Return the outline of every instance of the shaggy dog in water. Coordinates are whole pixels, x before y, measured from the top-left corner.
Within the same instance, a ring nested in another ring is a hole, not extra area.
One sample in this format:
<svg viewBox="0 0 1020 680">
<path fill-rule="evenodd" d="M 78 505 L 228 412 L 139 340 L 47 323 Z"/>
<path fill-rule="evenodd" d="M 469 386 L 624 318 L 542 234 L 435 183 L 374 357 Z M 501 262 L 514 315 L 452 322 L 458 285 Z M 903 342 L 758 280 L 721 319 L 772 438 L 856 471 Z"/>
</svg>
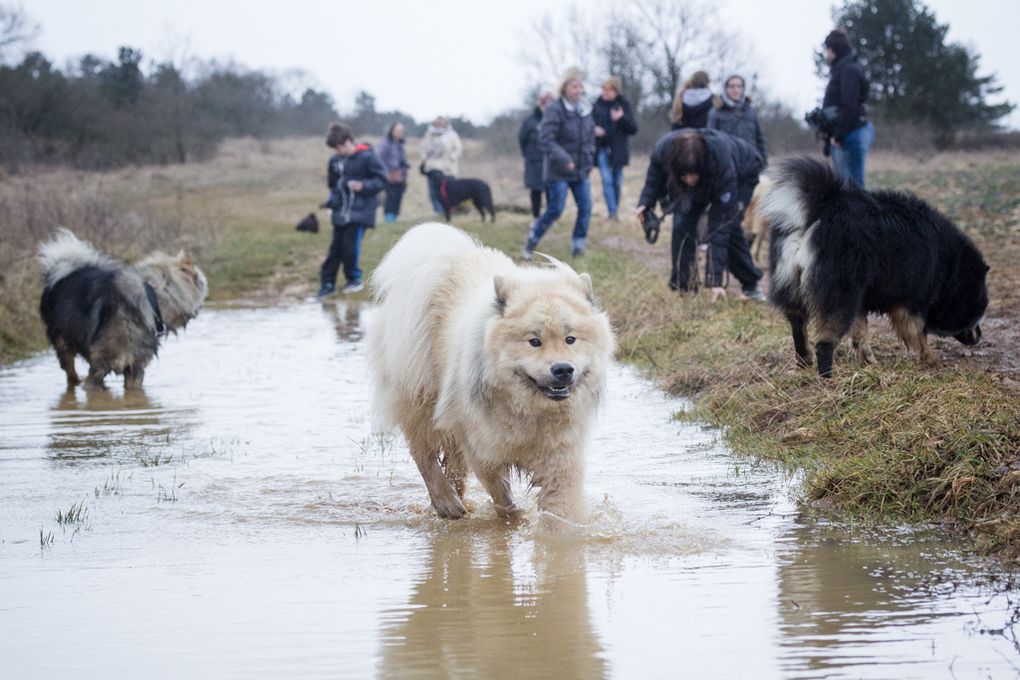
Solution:
<svg viewBox="0 0 1020 680">
<path fill-rule="evenodd" d="M 830 377 L 834 348 L 849 330 L 854 353 L 864 362 L 876 361 L 868 343 L 867 313 L 888 314 L 896 332 L 907 347 L 917 351 L 923 363 L 935 362 L 927 343 L 927 333 L 953 337 L 965 345 L 975 345 L 981 338 L 980 322 L 988 303 L 986 276 L 988 268 L 976 246 L 951 221 L 914 195 L 889 191 L 869 192 L 846 183 L 825 162 L 803 157 L 784 163 L 760 210 L 770 222 L 771 300 L 790 321 L 798 362 L 810 366 L 806 328 L 814 320 L 820 337 L 815 346 L 819 375 Z"/>
<path fill-rule="evenodd" d="M 445 218 L 449 221 L 454 208 L 463 202 L 470 199 L 481 215 L 484 223 L 487 209 L 494 223 L 495 213 L 491 190 L 488 184 L 481 179 L 466 178 L 460 179 L 445 175 L 437 170 L 432 170 L 427 173 L 428 181 L 439 198 L 444 210 Z"/>
<path fill-rule="evenodd" d="M 482 246 L 454 227 L 433 223 L 413 227 L 387 254 L 372 277 L 372 285 L 380 307 L 368 334 L 368 355 L 373 374 L 373 404 L 384 425 L 399 425 L 426 485 L 432 504 L 441 518 L 459 518 L 467 512 L 463 500 L 466 473 L 469 468 L 487 489 L 500 515 L 516 512 L 508 481 L 512 468 L 530 474 L 532 486 L 539 487 L 538 509 L 577 522 L 587 517 L 583 491 L 584 454 L 595 410 L 604 391 L 607 367 L 616 344 L 606 315 L 595 305 L 590 277 L 552 259 L 551 266 L 520 268 L 504 254 Z"/>
<path fill-rule="evenodd" d="M 207 294 L 206 279 L 191 257 L 182 252 L 176 256 L 154 253 L 132 266 L 127 266 L 99 252 L 88 243 L 77 239 L 68 229 L 60 228 L 51 241 L 40 245 L 38 257 L 45 277 L 40 309 L 49 340 L 55 349 L 62 369 L 66 372 L 68 388 L 79 383 L 74 364 L 75 355 L 82 355 L 90 364 L 85 388 L 102 388 L 105 375 L 111 372 L 124 375 L 125 387 L 141 387 L 146 366 L 156 354 L 161 336 L 182 328 L 198 313 Z"/>
</svg>

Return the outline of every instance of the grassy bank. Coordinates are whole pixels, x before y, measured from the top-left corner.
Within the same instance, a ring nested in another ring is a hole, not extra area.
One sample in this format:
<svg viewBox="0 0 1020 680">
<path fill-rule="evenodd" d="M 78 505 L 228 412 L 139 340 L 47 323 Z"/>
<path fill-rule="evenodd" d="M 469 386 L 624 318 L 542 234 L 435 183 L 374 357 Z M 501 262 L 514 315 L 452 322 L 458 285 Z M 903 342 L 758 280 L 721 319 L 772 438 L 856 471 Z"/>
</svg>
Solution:
<svg viewBox="0 0 1020 680">
<path fill-rule="evenodd" d="M 976 237 L 991 265 L 991 302 L 982 345 L 972 350 L 942 339 L 932 343 L 943 365 L 922 370 L 879 321 L 872 340 L 879 366 L 856 365 L 840 350 L 834 380 L 824 381 L 794 366 L 788 325 L 767 306 L 730 299 L 714 305 L 702 296 L 681 297 L 667 291 L 668 237 L 649 247 L 635 223 L 606 221 L 595 172 L 596 215 L 591 228 L 592 250 L 577 266 L 593 273 L 599 298 L 610 314 L 620 340 L 619 358 L 639 365 L 670 392 L 696 397 L 692 416 L 723 427 L 728 443 L 738 451 L 806 468 L 805 496 L 813 502 L 859 515 L 952 526 L 969 533 L 979 547 L 1013 559 L 1020 555 L 1017 503 L 1020 493 L 1020 412 L 1017 317 L 1020 306 L 1020 207 L 1020 162 L 1000 155 L 946 155 L 925 159 L 877 157 L 871 162 L 871 185 L 913 189 L 948 213 Z M 0 242 L 4 292 L 0 308 L 0 362 L 44 346 L 36 311 L 38 272 L 30 253 L 56 222 L 67 224 L 112 253 L 130 259 L 154 247 L 193 249 L 208 275 L 213 298 L 300 299 L 312 293 L 329 238 L 327 215 L 318 213 L 325 230 L 318 235 L 296 234 L 292 225 L 322 200 L 326 150 L 316 138 L 265 143 L 234 141 L 210 163 L 168 168 L 140 168 L 97 176 L 55 172 L 0 183 L 0 227 L 15 237 Z M 527 205 L 517 159 L 497 159 L 470 145 L 461 173 L 491 181 L 497 205 Z M 430 217 L 423 178 L 412 175 L 401 222 L 379 226 L 365 238 L 363 264 L 367 272 L 408 226 Z M 469 212 L 453 220 L 488 244 L 516 254 L 530 220 L 527 215 L 504 210 L 496 225 L 482 224 Z M 544 239 L 541 250 L 569 260 L 570 213 Z M 628 171 L 625 204 L 637 195 L 645 167 L 638 161 Z"/>
</svg>

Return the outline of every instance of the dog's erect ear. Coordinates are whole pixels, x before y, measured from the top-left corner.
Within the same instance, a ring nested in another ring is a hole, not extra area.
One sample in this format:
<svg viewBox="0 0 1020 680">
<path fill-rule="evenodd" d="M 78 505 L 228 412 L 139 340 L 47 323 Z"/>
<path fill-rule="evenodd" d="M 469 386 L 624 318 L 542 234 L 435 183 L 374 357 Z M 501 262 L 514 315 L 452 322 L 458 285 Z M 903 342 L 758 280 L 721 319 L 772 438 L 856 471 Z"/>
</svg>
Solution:
<svg viewBox="0 0 1020 680">
<path fill-rule="evenodd" d="M 178 263 L 182 271 L 184 271 L 190 274 L 195 274 L 196 264 L 194 258 L 182 249 L 177 256 Z"/>
<path fill-rule="evenodd" d="M 508 296 L 514 286 L 509 280 L 502 276 L 498 275 L 493 278 L 495 297 L 495 306 L 498 312 L 502 314 L 506 307 Z"/>
<path fill-rule="evenodd" d="M 593 306 L 597 304 L 595 299 L 592 280 L 590 275 L 586 272 L 578 275 L 577 278 L 582 292 Z"/>
</svg>

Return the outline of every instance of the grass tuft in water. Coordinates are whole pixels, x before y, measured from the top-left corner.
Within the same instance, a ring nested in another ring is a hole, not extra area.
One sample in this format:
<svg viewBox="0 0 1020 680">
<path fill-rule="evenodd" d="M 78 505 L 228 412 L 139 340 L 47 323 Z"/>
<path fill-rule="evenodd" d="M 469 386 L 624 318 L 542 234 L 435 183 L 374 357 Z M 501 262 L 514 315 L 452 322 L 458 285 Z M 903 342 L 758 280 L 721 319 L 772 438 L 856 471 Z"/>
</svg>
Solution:
<svg viewBox="0 0 1020 680">
<path fill-rule="evenodd" d="M 76 532 L 82 529 L 89 529 L 88 518 L 89 511 L 84 499 L 71 505 L 68 510 L 57 510 L 55 516 L 56 522 L 65 530 L 70 527 L 74 527 Z"/>
</svg>

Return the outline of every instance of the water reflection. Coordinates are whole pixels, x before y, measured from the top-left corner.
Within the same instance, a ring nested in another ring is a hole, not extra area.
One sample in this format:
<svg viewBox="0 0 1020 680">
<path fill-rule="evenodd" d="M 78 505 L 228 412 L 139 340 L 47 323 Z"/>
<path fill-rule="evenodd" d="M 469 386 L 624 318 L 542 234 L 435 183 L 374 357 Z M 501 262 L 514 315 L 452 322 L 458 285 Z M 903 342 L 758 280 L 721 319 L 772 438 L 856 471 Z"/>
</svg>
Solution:
<svg viewBox="0 0 1020 680">
<path fill-rule="evenodd" d="M 494 520 L 492 530 L 479 531 L 479 522 L 446 527 L 431 536 L 427 563 L 406 607 L 387 615 L 393 622 L 383 630 L 380 677 L 458 677 L 500 678 L 515 677 L 602 678 L 608 675 L 603 649 L 592 624 L 588 600 L 587 571 L 582 543 L 558 537 L 523 539 Z"/>
<path fill-rule="evenodd" d="M 364 330 L 361 321 L 362 302 L 351 300 L 338 300 L 325 302 L 322 307 L 332 319 L 337 338 L 342 342 L 349 343 L 357 343 L 363 338 Z"/>
<path fill-rule="evenodd" d="M 941 673 L 954 661 L 957 672 L 974 662 L 957 636 L 976 620 L 979 608 L 987 608 L 991 601 L 974 594 L 973 607 L 961 606 L 958 584 L 975 578 L 974 564 L 967 565 L 945 543 L 915 532 L 887 535 L 807 521 L 791 526 L 781 539 L 787 549 L 780 552 L 778 563 L 779 585 L 778 598 L 784 666 L 792 677 L 872 677 L 866 669 L 879 659 L 910 664 L 910 677 Z M 992 616 L 1002 617 L 1001 603 L 995 605 Z"/>
<path fill-rule="evenodd" d="M 172 442 L 174 436 L 188 429 L 188 409 L 175 409 L 169 415 L 158 401 L 151 399 L 142 387 L 122 391 L 69 389 L 62 394 L 51 408 L 51 425 L 49 429 L 47 447 L 51 460 L 64 462 L 103 458 L 144 463 L 154 456 L 167 456 L 165 450 Z"/>
</svg>

